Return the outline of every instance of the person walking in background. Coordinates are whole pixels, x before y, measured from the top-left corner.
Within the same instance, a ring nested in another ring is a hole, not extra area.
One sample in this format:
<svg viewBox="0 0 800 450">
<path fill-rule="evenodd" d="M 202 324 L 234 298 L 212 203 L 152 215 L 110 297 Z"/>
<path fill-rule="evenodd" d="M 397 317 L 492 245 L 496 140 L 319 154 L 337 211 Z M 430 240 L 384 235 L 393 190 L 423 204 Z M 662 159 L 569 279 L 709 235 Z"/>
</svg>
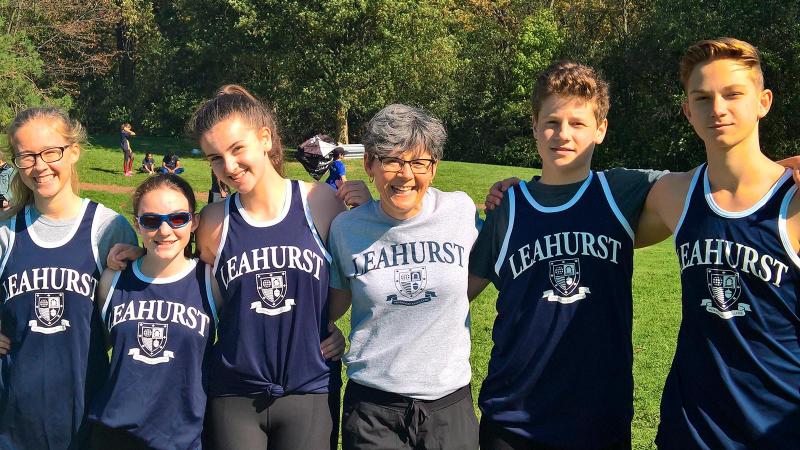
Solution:
<svg viewBox="0 0 800 450">
<path fill-rule="evenodd" d="M 3 215 L 0 224 L 0 275 L 2 332 L 11 339 L 10 353 L 0 358 L 0 449 L 84 450 L 88 427 L 85 420 L 86 408 L 107 376 L 108 362 L 101 322 L 94 301 L 95 288 L 106 261 L 108 251 L 114 243 L 137 243 L 136 236 L 124 217 L 101 205 L 78 196 L 77 164 L 85 134 L 79 122 L 73 121 L 61 110 L 49 106 L 20 111 L 8 128 L 8 147 L 13 162 L 18 169 L 11 183 L 14 196 L 12 208 Z"/>
<path fill-rule="evenodd" d="M 137 134 L 133 131 L 132 131 L 130 123 L 125 123 L 121 125 L 120 140 L 120 146 L 123 152 L 124 157 L 123 164 L 123 171 L 125 176 L 132 176 L 133 154 L 129 139 Z"/>
<path fill-rule="evenodd" d="M 12 179 L 15 171 L 12 165 L 0 158 L 0 211 L 5 211 L 10 207 L 13 196 L 10 188 Z"/>
<path fill-rule="evenodd" d="M 154 159 L 152 153 L 148 152 L 142 162 L 142 166 L 140 169 L 140 173 L 154 174 L 156 173 Z"/>
<path fill-rule="evenodd" d="M 335 190 L 337 190 L 343 183 L 347 181 L 346 174 L 346 168 L 343 161 L 345 153 L 345 149 L 338 147 L 331 152 L 334 160 L 329 169 L 329 175 L 325 182 Z"/>
<path fill-rule="evenodd" d="M 183 173 L 184 169 L 181 165 L 179 157 L 173 151 L 169 151 L 164 157 L 162 162 L 162 166 L 158 170 L 159 173 L 165 174 L 170 173 L 178 175 Z"/>
</svg>

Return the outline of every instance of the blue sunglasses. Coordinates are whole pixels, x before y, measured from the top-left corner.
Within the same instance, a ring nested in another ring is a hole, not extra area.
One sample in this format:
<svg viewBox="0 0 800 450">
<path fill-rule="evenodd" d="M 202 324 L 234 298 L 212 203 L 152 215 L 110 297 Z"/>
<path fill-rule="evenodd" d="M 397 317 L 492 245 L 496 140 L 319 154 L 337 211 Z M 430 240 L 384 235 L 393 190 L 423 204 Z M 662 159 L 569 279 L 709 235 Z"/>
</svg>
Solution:
<svg viewBox="0 0 800 450">
<path fill-rule="evenodd" d="M 186 226 L 192 219 L 192 213 L 186 212 L 174 212 L 176 213 L 165 214 L 165 215 L 150 213 L 144 214 L 136 217 L 138 224 L 143 228 L 149 230 L 156 230 L 160 228 L 162 223 L 166 222 L 171 228 L 176 229 Z"/>
</svg>

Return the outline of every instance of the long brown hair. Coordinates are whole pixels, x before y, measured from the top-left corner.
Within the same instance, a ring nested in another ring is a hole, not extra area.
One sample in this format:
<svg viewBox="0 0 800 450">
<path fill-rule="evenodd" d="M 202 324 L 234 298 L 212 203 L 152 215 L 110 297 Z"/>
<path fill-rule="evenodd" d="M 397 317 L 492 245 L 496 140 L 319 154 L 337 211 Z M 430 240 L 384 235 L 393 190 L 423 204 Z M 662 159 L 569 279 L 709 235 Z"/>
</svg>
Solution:
<svg viewBox="0 0 800 450">
<path fill-rule="evenodd" d="M 256 130 L 266 126 L 270 131 L 272 147 L 268 154 L 273 167 L 278 174 L 284 176 L 283 157 L 283 150 L 275 116 L 265 104 L 241 86 L 231 84 L 222 86 L 217 92 L 214 97 L 206 101 L 196 109 L 187 125 L 187 131 L 195 140 L 199 141 L 203 134 L 209 130 L 219 122 L 232 116 L 237 116 L 245 121 Z"/>
<path fill-rule="evenodd" d="M 46 120 L 56 125 L 55 129 L 71 144 L 79 145 L 86 140 L 86 133 L 82 125 L 76 120 L 70 119 L 66 112 L 58 108 L 49 106 L 31 108 L 20 111 L 6 129 L 8 138 L 7 159 L 12 160 L 19 151 L 16 133 L 20 128 L 32 121 L 40 119 Z M 11 208 L 1 215 L 5 218 L 12 217 L 27 205 L 33 203 L 33 191 L 23 183 L 18 170 L 14 174 L 10 186 L 13 198 Z M 77 171 L 77 164 L 73 164 L 71 168 L 71 187 L 76 196 L 79 192 L 79 181 Z"/>
</svg>

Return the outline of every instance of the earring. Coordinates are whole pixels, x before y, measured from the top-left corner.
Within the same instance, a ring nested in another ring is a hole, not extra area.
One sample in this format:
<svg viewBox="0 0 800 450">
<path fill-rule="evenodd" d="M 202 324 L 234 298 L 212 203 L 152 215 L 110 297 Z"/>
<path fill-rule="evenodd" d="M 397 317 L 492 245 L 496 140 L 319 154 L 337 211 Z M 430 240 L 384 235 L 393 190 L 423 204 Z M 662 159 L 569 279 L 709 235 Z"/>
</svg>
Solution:
<svg viewBox="0 0 800 450">
<path fill-rule="evenodd" d="M 374 176 L 370 176 L 368 177 L 370 182 L 371 184 L 374 180 Z"/>
</svg>

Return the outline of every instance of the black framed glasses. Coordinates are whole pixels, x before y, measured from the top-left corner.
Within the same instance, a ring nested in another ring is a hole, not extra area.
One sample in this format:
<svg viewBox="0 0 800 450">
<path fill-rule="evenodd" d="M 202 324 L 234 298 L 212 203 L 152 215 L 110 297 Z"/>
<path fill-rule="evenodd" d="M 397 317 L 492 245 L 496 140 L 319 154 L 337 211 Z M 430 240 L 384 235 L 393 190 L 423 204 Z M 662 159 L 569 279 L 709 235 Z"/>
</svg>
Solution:
<svg viewBox="0 0 800 450">
<path fill-rule="evenodd" d="M 377 159 L 379 160 L 384 171 L 391 172 L 401 172 L 407 163 L 410 167 L 413 174 L 424 174 L 429 172 L 432 166 L 437 160 L 425 158 L 421 159 L 406 160 L 393 157 L 382 157 L 378 156 Z"/>
<path fill-rule="evenodd" d="M 47 148 L 38 153 L 23 153 L 15 155 L 12 159 L 13 164 L 20 169 L 26 169 L 32 167 L 36 164 L 36 159 L 37 157 L 41 158 L 44 163 L 51 163 L 61 160 L 65 150 L 73 144 L 69 144 L 64 146 L 56 146 Z"/>
<path fill-rule="evenodd" d="M 171 228 L 176 229 L 186 226 L 192 219 L 193 214 L 189 212 L 174 212 L 176 213 L 162 214 L 147 213 L 136 217 L 138 224 L 143 228 L 149 230 L 156 230 L 160 228 L 162 223 L 166 222 Z"/>
</svg>

